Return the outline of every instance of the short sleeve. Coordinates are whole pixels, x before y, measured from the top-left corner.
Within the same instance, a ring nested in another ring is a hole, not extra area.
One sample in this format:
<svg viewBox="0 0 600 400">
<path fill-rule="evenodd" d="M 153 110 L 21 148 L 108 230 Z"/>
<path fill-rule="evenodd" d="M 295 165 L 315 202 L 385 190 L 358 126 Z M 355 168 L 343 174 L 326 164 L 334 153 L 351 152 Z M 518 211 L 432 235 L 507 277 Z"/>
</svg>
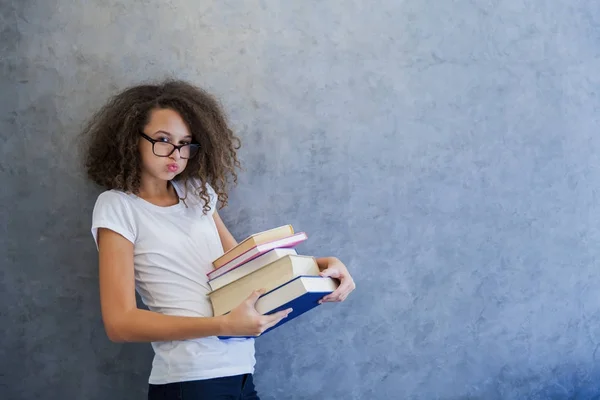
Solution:
<svg viewBox="0 0 600 400">
<path fill-rule="evenodd" d="M 136 227 L 134 217 L 130 207 L 124 194 L 119 193 L 115 191 L 106 191 L 99 195 L 96 202 L 93 211 L 91 232 L 98 249 L 98 228 L 107 228 L 117 233 L 134 243 L 136 238 Z"/>
</svg>

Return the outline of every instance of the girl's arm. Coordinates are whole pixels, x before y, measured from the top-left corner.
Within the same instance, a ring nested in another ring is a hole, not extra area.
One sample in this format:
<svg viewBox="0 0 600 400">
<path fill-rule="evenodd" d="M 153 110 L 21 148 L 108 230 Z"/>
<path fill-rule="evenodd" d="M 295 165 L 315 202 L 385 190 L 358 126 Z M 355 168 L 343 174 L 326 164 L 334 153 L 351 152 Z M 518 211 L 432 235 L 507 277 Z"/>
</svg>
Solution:
<svg viewBox="0 0 600 400">
<path fill-rule="evenodd" d="M 229 231 L 223 222 L 217 211 L 215 209 L 213 216 L 219 235 L 223 248 L 224 252 L 227 252 L 238 244 L 234 237 Z"/>
<path fill-rule="evenodd" d="M 221 335 L 258 335 L 287 316 L 291 310 L 287 310 L 271 315 L 261 315 L 255 310 L 254 304 L 262 292 L 255 292 L 229 314 L 216 317 L 191 317 L 171 316 L 137 308 L 135 296 L 133 253 L 133 244 L 112 230 L 100 228 L 98 232 L 100 292 L 102 317 L 108 338 L 115 342 L 141 342 L 183 340 L 202 337 Z"/>
</svg>

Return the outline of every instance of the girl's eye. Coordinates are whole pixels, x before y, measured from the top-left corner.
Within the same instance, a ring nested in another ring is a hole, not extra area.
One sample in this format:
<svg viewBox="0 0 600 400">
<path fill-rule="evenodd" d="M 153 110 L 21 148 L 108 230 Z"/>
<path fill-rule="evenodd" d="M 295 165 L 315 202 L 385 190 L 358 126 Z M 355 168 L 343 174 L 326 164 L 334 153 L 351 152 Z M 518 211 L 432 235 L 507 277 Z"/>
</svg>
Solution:
<svg viewBox="0 0 600 400">
<path fill-rule="evenodd" d="M 192 142 L 185 141 L 180 142 L 181 145 L 188 145 Z"/>
<path fill-rule="evenodd" d="M 169 139 L 166 137 L 159 137 L 157 140 L 161 142 L 169 142 Z"/>
</svg>

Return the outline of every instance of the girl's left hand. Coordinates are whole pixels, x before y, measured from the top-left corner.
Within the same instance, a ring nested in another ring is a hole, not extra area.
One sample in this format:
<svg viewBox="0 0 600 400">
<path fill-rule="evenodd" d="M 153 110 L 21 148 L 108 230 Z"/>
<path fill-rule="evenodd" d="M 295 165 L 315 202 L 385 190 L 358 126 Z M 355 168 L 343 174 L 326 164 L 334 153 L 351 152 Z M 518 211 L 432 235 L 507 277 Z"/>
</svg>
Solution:
<svg viewBox="0 0 600 400">
<path fill-rule="evenodd" d="M 320 276 L 335 278 L 340 280 L 340 285 L 335 291 L 323 297 L 319 302 L 319 304 L 326 302 L 340 302 L 345 300 L 348 296 L 356 287 L 353 279 L 346 267 L 340 260 L 334 257 L 318 258 L 317 262 L 321 271 Z"/>
</svg>

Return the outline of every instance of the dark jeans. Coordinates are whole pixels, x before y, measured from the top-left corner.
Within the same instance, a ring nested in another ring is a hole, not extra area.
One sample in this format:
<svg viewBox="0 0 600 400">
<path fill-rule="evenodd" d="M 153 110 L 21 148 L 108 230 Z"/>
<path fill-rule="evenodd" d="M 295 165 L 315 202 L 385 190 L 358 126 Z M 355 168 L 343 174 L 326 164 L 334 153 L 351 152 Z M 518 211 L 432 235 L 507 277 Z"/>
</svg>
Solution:
<svg viewBox="0 0 600 400">
<path fill-rule="evenodd" d="M 149 384 L 148 400 L 260 400 L 254 386 L 252 374 L 241 375 L 201 380 L 179 382 L 160 385 Z"/>
</svg>

